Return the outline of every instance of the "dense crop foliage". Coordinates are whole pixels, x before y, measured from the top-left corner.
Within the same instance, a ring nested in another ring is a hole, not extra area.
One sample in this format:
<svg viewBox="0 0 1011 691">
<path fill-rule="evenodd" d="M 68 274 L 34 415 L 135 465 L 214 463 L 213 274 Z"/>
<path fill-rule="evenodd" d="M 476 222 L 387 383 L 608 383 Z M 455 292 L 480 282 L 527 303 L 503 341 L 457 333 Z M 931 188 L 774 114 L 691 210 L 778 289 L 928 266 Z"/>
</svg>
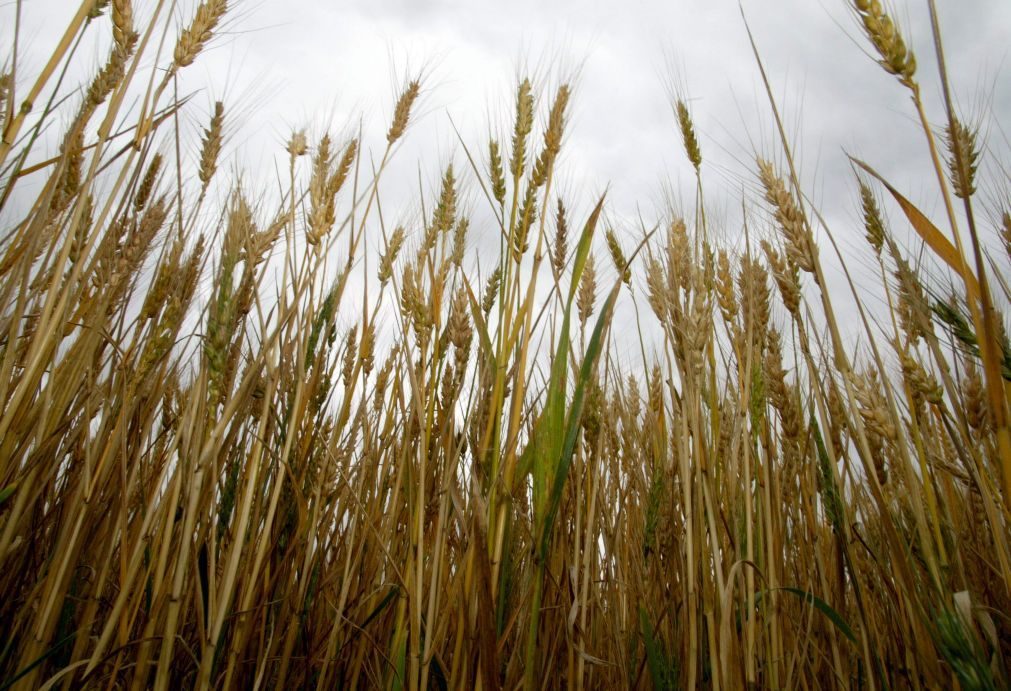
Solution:
<svg viewBox="0 0 1011 691">
<path fill-rule="evenodd" d="M 387 123 L 384 149 L 364 155 L 359 139 L 292 133 L 280 159 L 280 198 L 252 198 L 237 176 L 224 199 L 207 191 L 229 174 L 219 163 L 230 107 L 219 102 L 206 117 L 197 152 L 182 145 L 176 77 L 198 59 L 231 10 L 226 0 L 205 0 L 182 28 L 162 1 L 135 12 L 130 0 L 85 0 L 39 74 L 21 74 L 9 60 L 0 90 L 0 626 L 0 683 L 5 688 L 697 688 L 1007 688 L 1011 647 L 1011 354 L 1005 329 L 1011 238 L 1008 180 L 977 181 L 984 142 L 951 104 L 937 25 L 943 120 L 929 122 L 919 86 L 933 57 L 917 62 L 899 27 L 876 0 L 852 0 L 853 16 L 869 51 L 910 95 L 911 117 L 930 153 L 942 214 L 929 218 L 880 174 L 887 161 L 853 161 L 854 178 L 840 190 L 861 208 L 866 260 L 876 271 L 883 310 L 858 303 L 845 317 L 863 328 L 860 350 L 846 345 L 824 267 L 835 259 L 834 235 L 804 193 L 781 125 L 773 135 L 778 147 L 745 167 L 754 209 L 733 248 L 720 246 L 706 216 L 706 154 L 685 99 L 674 99 L 674 118 L 695 176 L 697 208 L 639 231 L 615 233 L 606 222 L 607 198 L 579 211 L 559 197 L 556 170 L 573 95 L 565 83 L 543 93 L 527 79 L 517 85 L 510 137 L 462 147 L 454 165 L 432 160 L 442 185 L 413 222 L 394 226 L 379 183 L 411 129 L 423 83 L 407 81 Z M 642 348 L 645 368 L 629 370 L 614 351 L 615 304 L 633 295 L 660 344 Z M 88 84 L 66 84 L 62 73 L 92 32 L 111 34 L 110 52 Z M 500 239 L 497 256 L 474 262 L 468 239 L 479 221 Z M 483 212 L 469 219 L 462 202 L 462 165 Z M 977 189 L 1004 189 L 1004 199 L 981 199 Z"/>
</svg>

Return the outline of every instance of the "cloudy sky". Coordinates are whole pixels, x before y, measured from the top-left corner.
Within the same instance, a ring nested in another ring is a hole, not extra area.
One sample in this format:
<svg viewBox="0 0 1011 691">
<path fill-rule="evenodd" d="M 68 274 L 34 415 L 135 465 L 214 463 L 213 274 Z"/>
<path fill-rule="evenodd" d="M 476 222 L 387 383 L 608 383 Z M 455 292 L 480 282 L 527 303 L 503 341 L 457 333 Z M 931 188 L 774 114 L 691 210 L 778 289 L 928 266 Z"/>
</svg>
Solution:
<svg viewBox="0 0 1011 691">
<path fill-rule="evenodd" d="M 661 202 L 661 185 L 669 182 L 680 192 L 690 178 L 671 115 L 669 95 L 671 84 L 688 97 L 700 135 L 711 184 L 739 187 L 747 171 L 739 164 L 758 152 L 774 153 L 771 122 L 737 1 L 702 2 L 475 2 L 387 0 L 353 3 L 263 1 L 259 4 L 238 5 L 229 30 L 203 65 L 209 100 L 223 96 L 242 103 L 248 139 L 232 141 L 239 147 L 276 149 L 291 127 L 328 122 L 339 129 L 362 114 L 381 131 L 403 77 L 423 71 L 429 88 L 411 145 L 400 160 L 412 175 L 419 160 L 431 176 L 460 149 L 450 118 L 471 147 L 508 128 L 517 75 L 531 74 L 549 90 L 562 79 L 575 79 L 576 91 L 564 162 L 578 188 L 610 186 L 616 213 Z M 912 127 L 908 93 L 871 61 L 854 19 L 843 0 L 768 0 L 742 3 L 816 198 L 822 181 L 844 169 L 842 148 L 880 162 L 898 185 L 916 195 L 924 156 L 921 133 Z M 940 9 L 956 96 L 966 116 L 980 119 L 1000 146 L 1007 146 L 1007 131 L 999 129 L 1011 121 L 1011 90 L 1002 87 L 1011 39 L 1011 4 L 1001 0 L 940 0 Z M 894 13 L 915 46 L 931 114 L 940 119 L 925 1 L 895 3 Z"/>
<path fill-rule="evenodd" d="M 847 3 L 840 0 L 682 0 L 466 2 L 462 0 L 377 0 L 361 2 L 255 0 L 235 3 L 222 33 L 185 75 L 184 90 L 195 93 L 192 128 L 202 126 L 215 100 L 225 100 L 231 130 L 224 153 L 233 167 L 268 186 L 292 130 L 354 132 L 362 122 L 367 151 L 379 152 L 398 90 L 408 78 L 422 73 L 426 89 L 415 120 L 384 188 L 386 210 L 404 220 L 418 209 L 418 184 L 431 195 L 447 162 L 466 169 L 463 144 L 484 155 L 489 135 L 508 140 L 517 77 L 530 75 L 541 88 L 544 101 L 561 81 L 573 81 L 575 92 L 562 159 L 560 192 L 581 217 L 603 189 L 609 190 L 609 220 L 629 247 L 641 236 L 640 217 L 648 228 L 663 218 L 670 203 L 689 216 L 693 207 L 694 174 L 683 154 L 669 98 L 674 89 L 687 98 L 699 133 L 710 218 L 728 246 L 739 246 L 742 198 L 755 202 L 754 155 L 778 158 L 770 112 L 747 37 L 741 6 L 753 32 L 797 154 L 804 185 L 853 259 L 855 272 L 871 271 L 859 228 L 855 187 L 843 151 L 865 158 L 930 215 L 938 216 L 940 202 L 929 174 L 929 158 L 906 91 L 874 63 Z M 1005 0 L 938 0 L 955 97 L 965 120 L 978 123 L 989 144 L 983 165 L 992 182 L 983 192 L 1007 205 L 1009 177 L 996 163 L 1009 160 L 1011 4 Z M 29 71 L 41 65 L 77 3 L 70 0 L 22 0 L 22 58 Z M 893 0 L 891 9 L 916 52 L 930 116 L 936 124 L 943 120 L 925 0 Z M 0 47 L 9 47 L 15 0 L 1 0 Z M 188 23 L 196 3 L 185 0 L 175 9 L 178 24 Z M 98 65 L 101 39 L 96 39 L 94 56 L 81 60 L 84 74 Z M 900 218 L 892 215 L 896 233 L 912 241 Z M 137 0 L 138 15 L 150 13 L 153 0 Z M 482 204 L 473 185 L 466 194 L 473 208 Z M 472 242 L 479 253 L 484 246 L 480 228 Z"/>
</svg>

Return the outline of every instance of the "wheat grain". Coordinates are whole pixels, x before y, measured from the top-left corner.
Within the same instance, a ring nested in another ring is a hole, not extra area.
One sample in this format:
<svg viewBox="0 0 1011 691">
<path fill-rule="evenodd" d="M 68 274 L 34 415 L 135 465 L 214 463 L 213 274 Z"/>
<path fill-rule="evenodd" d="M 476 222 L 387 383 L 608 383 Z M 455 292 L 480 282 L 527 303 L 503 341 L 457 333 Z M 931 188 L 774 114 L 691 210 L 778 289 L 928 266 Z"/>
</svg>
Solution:
<svg viewBox="0 0 1011 691">
<path fill-rule="evenodd" d="M 614 231 L 610 228 L 606 231 L 605 236 L 607 247 L 616 271 L 623 282 L 630 286 L 631 278 L 631 270 L 625 256 L 620 244 Z"/>
<path fill-rule="evenodd" d="M 413 105 L 420 93 L 420 83 L 416 80 L 412 80 L 407 86 L 401 94 L 395 106 L 393 119 L 390 127 L 387 133 L 387 139 L 388 145 L 392 146 L 396 141 L 400 139 L 406 130 Z"/>
<path fill-rule="evenodd" d="M 729 258 L 725 250 L 720 249 L 718 253 L 715 289 L 718 303 L 724 321 L 729 325 L 735 321 L 738 313 L 738 307 Z"/>
<path fill-rule="evenodd" d="M 596 299 L 596 273 L 594 255 L 591 253 L 588 258 L 581 277 L 577 294 L 577 310 L 580 323 L 585 326 L 587 321 L 593 312 Z"/>
<path fill-rule="evenodd" d="M 423 252 L 433 250 L 439 237 L 454 226 L 456 211 L 456 197 L 455 182 L 452 165 L 448 165 L 443 178 L 439 200 L 426 233 L 425 241 L 422 247 Z"/>
<path fill-rule="evenodd" d="M 228 9 L 227 0 L 205 0 L 199 6 L 190 25 L 181 33 L 174 49 L 173 56 L 175 68 L 185 67 L 193 63 L 206 44 L 213 36 L 215 30 Z"/>
<path fill-rule="evenodd" d="M 945 140 L 949 154 L 949 175 L 954 192 L 957 197 L 965 199 L 972 196 L 975 191 L 975 177 L 978 166 L 979 150 L 976 142 L 977 136 L 977 128 L 971 128 L 962 123 L 957 117 L 953 117 L 952 121 L 946 129 Z"/>
<path fill-rule="evenodd" d="M 912 89 L 915 85 L 916 60 L 912 52 L 907 50 L 905 42 L 894 22 L 883 9 L 879 0 L 853 0 L 853 5 L 862 23 L 865 33 L 873 44 L 880 58 L 879 63 L 890 73 L 898 77 L 902 84 Z"/>
<path fill-rule="evenodd" d="M 866 233 L 865 237 L 874 249 L 876 254 L 880 256 L 885 240 L 886 231 L 878 204 L 871 189 L 861 180 L 859 184 L 864 225 Z"/>
<path fill-rule="evenodd" d="M 802 270 L 813 274 L 817 256 L 817 251 L 808 229 L 806 219 L 792 196 L 787 190 L 782 180 L 775 172 L 771 163 L 759 158 L 758 163 L 760 179 L 765 190 L 765 199 L 773 206 L 775 218 L 785 238 L 787 256 Z"/>
<path fill-rule="evenodd" d="M 1000 236 L 1003 241 L 1004 247 L 1009 259 L 1011 259 L 1011 213 L 1006 211 L 1002 213 L 1001 220 Z"/>
<path fill-rule="evenodd" d="M 658 259 L 652 257 L 648 260 L 646 269 L 647 295 L 650 306 L 661 323 L 665 323 L 670 309 L 669 303 L 670 299 L 664 270 L 662 265 Z"/>
<path fill-rule="evenodd" d="M 510 161 L 510 171 L 515 180 L 523 176 L 526 162 L 526 144 L 527 138 L 531 131 L 533 122 L 534 102 L 531 85 L 529 79 L 524 79 L 519 86 L 517 91 L 516 112 L 513 139 L 513 152 Z"/>
<path fill-rule="evenodd" d="M 504 205 L 506 192 L 506 187 L 502 161 L 498 143 L 495 139 L 489 141 L 489 166 L 493 196 L 500 206 Z"/>
<path fill-rule="evenodd" d="M 124 53 L 131 53 L 135 47 L 138 35 L 134 29 L 132 4 L 131 0 L 113 0 L 112 5 L 113 36 L 116 43 Z"/>
<path fill-rule="evenodd" d="M 216 171 L 218 157 L 220 153 L 222 142 L 222 132 L 224 117 L 224 107 L 222 102 L 216 101 L 213 114 L 208 127 L 204 130 L 198 176 L 205 189 Z"/>
<path fill-rule="evenodd" d="M 485 315 L 489 315 L 498 295 L 502 272 L 497 266 L 488 279 L 483 296 L 482 303 L 482 310 Z"/>
<path fill-rule="evenodd" d="M 384 251 L 380 258 L 378 276 L 380 282 L 384 284 L 389 280 L 392 275 L 394 266 L 399 252 L 403 245 L 406 235 L 403 227 L 397 226 L 391 235 Z"/>
<path fill-rule="evenodd" d="M 517 216 L 517 224 L 513 231 L 512 242 L 512 254 L 514 262 L 519 263 L 529 248 L 529 232 L 536 219 L 537 209 L 536 186 L 531 182 L 527 187 L 524 197 Z"/>
<path fill-rule="evenodd" d="M 695 129 L 689 112 L 687 107 L 683 101 L 679 99 L 676 103 L 676 114 L 684 148 L 688 158 L 697 172 L 700 170 L 702 159 L 699 144 L 695 133 Z"/>
<path fill-rule="evenodd" d="M 787 310 L 794 316 L 799 316 L 800 292 L 799 272 L 798 268 L 790 258 L 782 256 L 769 241 L 763 240 L 761 245 L 767 259 L 774 278 L 779 288 L 782 299 Z"/>
<path fill-rule="evenodd" d="M 531 176 L 531 183 L 536 187 L 543 186 L 561 148 L 565 119 L 565 110 L 569 100 L 570 93 L 568 85 L 561 85 L 557 92 L 549 114 L 548 124 L 544 134 L 544 148 L 536 160 Z"/>
</svg>

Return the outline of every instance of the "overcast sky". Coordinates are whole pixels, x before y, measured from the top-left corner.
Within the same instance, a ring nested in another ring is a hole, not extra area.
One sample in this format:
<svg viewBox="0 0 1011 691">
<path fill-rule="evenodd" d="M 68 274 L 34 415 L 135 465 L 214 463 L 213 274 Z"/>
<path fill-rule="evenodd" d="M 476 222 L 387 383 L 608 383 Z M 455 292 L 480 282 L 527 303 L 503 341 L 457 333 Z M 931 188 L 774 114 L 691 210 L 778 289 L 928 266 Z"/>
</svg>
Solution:
<svg viewBox="0 0 1011 691">
<path fill-rule="evenodd" d="M 615 212 L 659 201 L 660 183 L 670 180 L 679 191 L 691 178 L 672 118 L 667 86 L 673 83 L 689 98 L 712 183 L 738 187 L 746 171 L 736 161 L 758 151 L 774 152 L 771 123 L 738 4 L 730 0 L 706 2 L 470 2 L 387 0 L 354 3 L 265 1 L 257 5 L 238 5 L 230 31 L 200 68 L 213 96 L 242 101 L 250 138 L 276 149 L 291 127 L 328 120 L 339 128 L 362 113 L 382 130 L 403 77 L 424 69 L 429 89 L 410 149 L 401 155 L 402 166 L 412 172 L 419 159 L 430 176 L 459 150 L 450 115 L 471 147 L 482 145 L 492 123 L 504 135 L 509 123 L 517 74 L 530 73 L 551 89 L 560 79 L 577 78 L 564 162 L 579 188 L 610 185 Z M 845 169 L 841 148 L 875 159 L 903 189 L 925 184 L 917 174 L 925 155 L 921 134 L 911 125 L 908 93 L 864 55 L 867 45 L 844 1 L 778 0 L 743 3 L 746 13 L 815 195 L 818 180 Z M 1011 3 L 1001 0 L 939 0 L 956 97 L 967 115 L 979 117 L 1005 151 L 1008 133 L 997 128 L 1011 122 L 1011 90 L 1003 86 L 1011 37 Z M 895 3 L 894 13 L 915 47 L 931 115 L 940 118 L 925 1 Z M 249 140 L 234 143 L 248 149 Z"/>
<path fill-rule="evenodd" d="M 754 154 L 779 159 L 768 107 L 737 0 L 591 2 L 470 2 L 446 0 L 343 2 L 316 0 L 236 2 L 222 33 L 185 75 L 184 88 L 196 92 L 191 127 L 203 126 L 215 100 L 225 100 L 231 130 L 224 156 L 261 184 L 268 184 L 290 131 L 304 127 L 347 134 L 364 122 L 366 150 L 379 151 L 398 89 L 408 77 L 422 73 L 427 91 L 385 188 L 384 212 L 405 221 L 418 209 L 418 176 L 430 196 L 447 162 L 466 170 L 466 158 L 450 121 L 455 122 L 465 144 L 484 158 L 489 134 L 507 141 L 517 77 L 530 74 L 543 87 L 542 104 L 561 80 L 574 80 L 575 92 L 561 162 L 561 192 L 580 220 L 599 192 L 609 188 L 609 218 L 628 247 L 638 240 L 640 214 L 647 227 L 662 219 L 669 199 L 691 214 L 695 178 L 683 152 L 671 108 L 670 87 L 686 95 L 699 133 L 710 216 L 727 245 L 739 247 L 741 199 L 755 202 Z M 843 150 L 864 158 L 933 217 L 939 215 L 939 199 L 929 173 L 929 159 L 906 90 L 875 65 L 847 3 L 842 0 L 744 0 L 744 8 L 796 150 L 805 187 L 854 258 L 855 270 L 871 272 L 859 227 L 855 188 Z M 1006 0 L 938 0 L 954 94 L 964 119 L 980 124 L 992 153 L 983 155 L 991 207 L 1008 199 L 1008 159 L 1011 106 L 1007 61 L 1011 37 L 1011 3 Z M 28 69 L 39 69 L 77 3 L 70 0 L 23 0 L 23 58 Z M 929 113 L 935 123 L 943 122 L 925 0 L 894 0 L 891 10 L 915 48 Z M 15 1 L 0 3 L 0 48 L 9 48 Z M 175 12 L 179 24 L 190 21 L 196 2 L 183 2 Z M 892 215 L 893 226 L 902 239 L 911 237 L 901 218 Z M 491 231 L 478 228 L 472 241 L 479 250 Z M 85 74 L 99 62 L 97 39 L 95 55 L 81 62 Z M 465 192 L 473 208 L 481 204 L 475 186 Z M 147 16 L 154 2 L 136 2 L 139 17 Z"/>
</svg>

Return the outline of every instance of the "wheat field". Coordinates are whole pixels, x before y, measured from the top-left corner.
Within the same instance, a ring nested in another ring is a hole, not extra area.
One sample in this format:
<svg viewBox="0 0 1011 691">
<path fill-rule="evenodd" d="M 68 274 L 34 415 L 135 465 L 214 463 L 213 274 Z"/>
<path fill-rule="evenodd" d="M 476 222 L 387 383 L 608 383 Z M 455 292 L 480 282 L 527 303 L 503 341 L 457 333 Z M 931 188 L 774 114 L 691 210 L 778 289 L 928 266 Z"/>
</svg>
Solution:
<svg viewBox="0 0 1011 691">
<path fill-rule="evenodd" d="M 672 96 L 672 122 L 694 175 L 694 206 L 624 234 L 610 226 L 606 193 L 586 208 L 568 203 L 557 180 L 576 88 L 517 79 L 507 138 L 478 141 L 466 134 L 455 161 L 426 161 L 441 182 L 408 223 L 394 223 L 380 183 L 410 133 L 427 86 L 422 75 L 403 81 L 379 151 L 365 151 L 358 134 L 292 132 L 276 155 L 278 196 L 256 195 L 219 159 L 230 125 L 230 103 L 216 102 L 192 142 L 180 133 L 195 107 L 175 86 L 220 33 L 236 2 L 207 0 L 181 19 L 174 3 L 86 0 L 59 21 L 67 27 L 49 59 L 30 75 L 10 53 L 0 76 L 0 636 L 0 689 L 505 689 L 736 688 L 994 689 L 1011 687 L 1011 353 L 1005 314 L 1011 301 L 1011 180 L 1004 157 L 995 180 L 979 176 L 981 157 L 1007 155 L 952 99 L 934 0 L 920 8 L 933 27 L 932 55 L 914 55 L 898 20 L 877 0 L 851 0 L 848 6 L 871 72 L 884 69 L 907 98 L 908 120 L 928 154 L 939 207 L 924 212 L 884 175 L 888 161 L 851 159 L 852 176 L 831 193 L 854 200 L 854 228 L 830 227 L 802 185 L 773 90 L 761 70 L 775 145 L 741 164 L 751 213 L 732 247 L 707 213 L 707 157 L 686 95 Z M 863 237 L 861 286 L 826 279 L 841 232 Z M 65 77 L 95 33 L 112 37 L 98 70 L 80 85 Z M 637 305 L 636 319 L 619 322 L 642 350 L 643 367 L 629 367 L 614 338 L 618 302 Z M 471 236 L 479 223 L 498 249 L 476 261 Z"/>
</svg>

